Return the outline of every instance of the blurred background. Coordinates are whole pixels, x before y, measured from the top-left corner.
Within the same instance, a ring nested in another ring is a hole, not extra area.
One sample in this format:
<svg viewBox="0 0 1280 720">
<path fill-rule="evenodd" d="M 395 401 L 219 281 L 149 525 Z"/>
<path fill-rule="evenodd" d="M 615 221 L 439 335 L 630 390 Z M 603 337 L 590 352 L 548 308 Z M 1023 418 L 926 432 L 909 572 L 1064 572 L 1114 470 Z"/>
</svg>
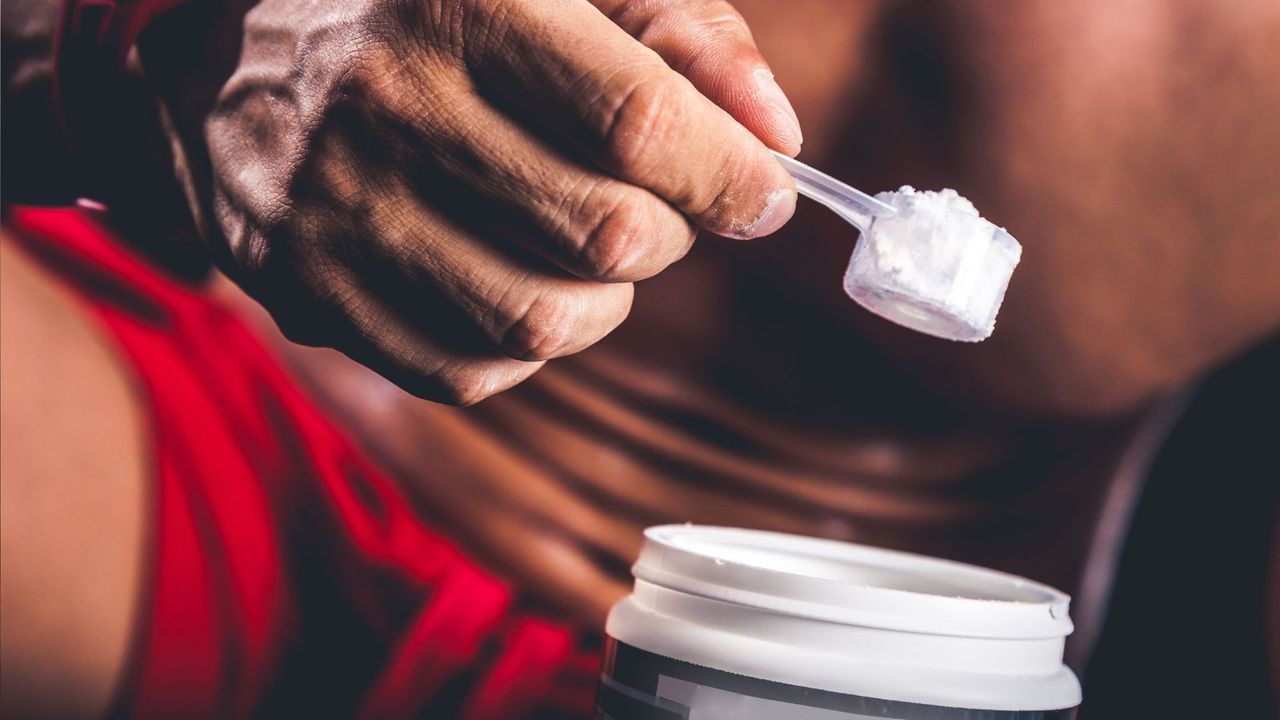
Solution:
<svg viewBox="0 0 1280 720">
<path fill-rule="evenodd" d="M 212 266 L 173 173 L 180 120 L 229 70 L 205 59 L 241 16 L 214 2 L 186 2 L 150 21 L 125 79 L 84 125 L 110 140 L 75 158 L 49 123 L 48 23 L 32 4 L 6 0 L 4 22 L 4 495 L 4 702 L 9 716 L 173 713 L 207 691 L 211 717 L 377 714 L 443 717 L 585 717 L 605 613 L 630 587 L 629 568 L 648 525 L 690 521 L 824 536 L 962 560 L 1049 582 L 1074 596 L 1067 661 L 1084 683 L 1083 720 L 1143 717 L 1277 717 L 1280 695 L 1280 6 L 1274 0 L 1085 2 L 736 1 L 806 130 L 801 159 L 865 189 L 954 187 L 1025 246 L 993 338 L 979 345 L 950 344 L 896 328 L 853 305 L 839 283 L 855 239 L 841 220 L 806 202 L 778 235 L 746 244 L 704 234 L 686 259 L 639 286 L 628 322 L 595 347 L 549 364 L 525 383 L 467 409 L 421 401 L 337 352 L 289 343 L 258 304 Z M 157 593 L 186 567 L 215 589 L 187 589 L 172 628 L 211 627 L 212 640 L 158 641 Z M 186 487 L 196 528 L 191 554 L 166 566 L 167 514 L 159 488 Z M 457 587 L 463 619 L 499 605 L 472 636 L 431 628 L 425 609 Z M 273 558 L 258 575 L 238 575 L 236 540 L 261 532 L 242 552 Z M 66 708 L 27 688 L 88 687 Z M 205 620 L 196 598 L 225 596 L 222 625 Z M 102 659 L 73 650 L 91 624 Z M 226 445 L 202 444 L 228 427 Z M 161 674 L 162 657 L 186 669 Z"/>
</svg>

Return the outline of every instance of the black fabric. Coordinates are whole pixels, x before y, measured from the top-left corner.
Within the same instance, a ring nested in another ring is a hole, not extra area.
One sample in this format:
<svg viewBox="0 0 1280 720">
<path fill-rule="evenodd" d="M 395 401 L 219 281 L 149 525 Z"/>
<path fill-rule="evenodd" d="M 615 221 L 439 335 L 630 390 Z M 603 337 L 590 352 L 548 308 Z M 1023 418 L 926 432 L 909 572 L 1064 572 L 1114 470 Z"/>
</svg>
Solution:
<svg viewBox="0 0 1280 720">
<path fill-rule="evenodd" d="M 1268 573 L 1276 573 L 1275 540 L 1280 494 L 1280 342 L 1278 338 L 1206 381 L 1154 465 L 1125 543 L 1116 585 L 1100 641 L 1085 677 L 1081 720 L 1109 720 L 1123 718 L 1225 718 L 1259 720 L 1277 717 L 1276 690 L 1272 685 L 1274 657 L 1268 658 L 1266 621 L 1280 609 L 1268 604 Z"/>
</svg>

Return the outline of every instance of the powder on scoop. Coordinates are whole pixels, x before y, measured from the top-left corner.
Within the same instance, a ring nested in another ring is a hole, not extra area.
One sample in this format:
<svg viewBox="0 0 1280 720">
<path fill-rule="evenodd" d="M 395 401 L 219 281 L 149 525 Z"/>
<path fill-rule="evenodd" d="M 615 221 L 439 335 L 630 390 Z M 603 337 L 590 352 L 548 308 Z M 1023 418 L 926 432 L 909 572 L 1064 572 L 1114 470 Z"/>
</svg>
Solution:
<svg viewBox="0 0 1280 720">
<path fill-rule="evenodd" d="M 939 337 L 961 341 L 980 341 L 990 336 L 1010 277 L 1021 256 L 1021 246 L 1005 231 L 982 218 L 972 203 L 954 190 L 920 191 L 905 185 L 897 191 L 877 194 L 876 198 L 897 208 L 897 215 L 877 217 L 856 247 L 843 283 L 847 293 L 867 309 L 898 324 Z"/>
</svg>

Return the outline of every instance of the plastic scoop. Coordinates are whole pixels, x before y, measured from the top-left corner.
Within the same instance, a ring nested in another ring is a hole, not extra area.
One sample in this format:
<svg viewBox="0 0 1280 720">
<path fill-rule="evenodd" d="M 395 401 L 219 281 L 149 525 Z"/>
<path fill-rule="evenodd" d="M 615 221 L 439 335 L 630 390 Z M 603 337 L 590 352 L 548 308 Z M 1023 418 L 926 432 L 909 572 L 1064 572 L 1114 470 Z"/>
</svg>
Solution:
<svg viewBox="0 0 1280 720">
<path fill-rule="evenodd" d="M 919 192 L 909 186 L 873 197 L 791 158 L 775 153 L 781 165 L 793 176 L 799 193 L 827 207 L 862 232 L 843 280 L 846 293 L 866 309 L 897 324 L 944 339 L 975 342 L 989 337 L 1013 271 L 1020 259 L 1021 246 L 1009 233 L 981 217 L 972 204 L 953 190 Z"/>
<path fill-rule="evenodd" d="M 897 214 L 897 209 L 853 187 L 799 161 L 773 151 L 780 164 L 792 177 L 800 194 L 823 205 L 863 232 L 868 231 L 875 217 Z"/>
</svg>

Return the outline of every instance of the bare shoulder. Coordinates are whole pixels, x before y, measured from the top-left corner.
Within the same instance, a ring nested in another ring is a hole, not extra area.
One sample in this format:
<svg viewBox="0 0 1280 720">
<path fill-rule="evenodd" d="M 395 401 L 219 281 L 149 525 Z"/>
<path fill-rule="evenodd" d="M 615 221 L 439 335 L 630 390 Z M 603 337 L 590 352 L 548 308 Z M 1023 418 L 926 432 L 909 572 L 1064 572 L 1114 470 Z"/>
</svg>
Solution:
<svg viewBox="0 0 1280 720">
<path fill-rule="evenodd" d="M 125 667 L 143 572 L 149 474 L 145 424 L 126 365 L 101 331 L 70 297 L 5 235 L 0 243 L 0 598 L 0 717 L 85 717 L 102 715 Z"/>
</svg>

